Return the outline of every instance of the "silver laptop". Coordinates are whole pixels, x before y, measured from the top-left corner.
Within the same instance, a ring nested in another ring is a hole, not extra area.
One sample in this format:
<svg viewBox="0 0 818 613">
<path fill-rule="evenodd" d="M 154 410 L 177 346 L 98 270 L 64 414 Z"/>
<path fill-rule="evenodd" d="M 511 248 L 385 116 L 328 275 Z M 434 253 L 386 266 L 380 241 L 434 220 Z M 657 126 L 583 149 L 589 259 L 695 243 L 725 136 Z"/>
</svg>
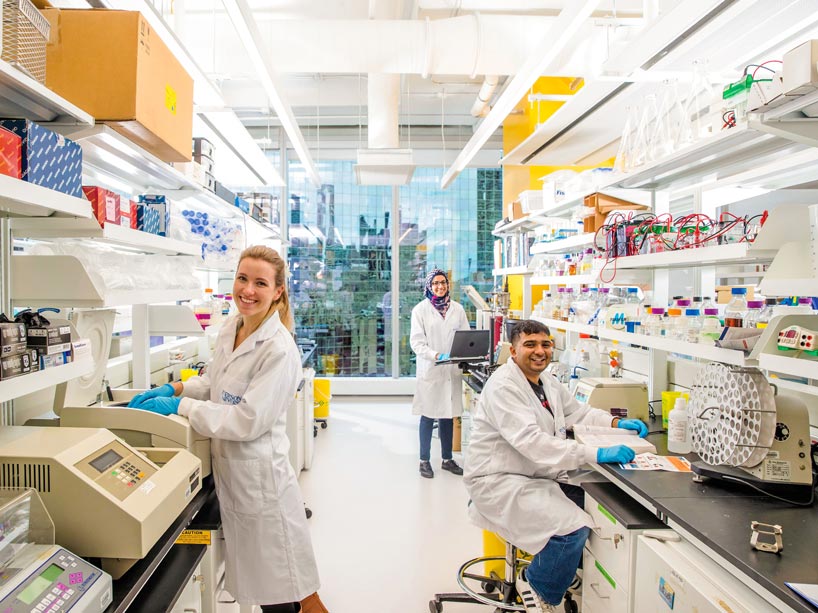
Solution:
<svg viewBox="0 0 818 613">
<path fill-rule="evenodd" d="M 454 334 L 451 348 L 449 352 L 450 356 L 448 360 L 436 362 L 439 363 L 478 362 L 486 361 L 490 350 L 490 330 L 457 330 Z"/>
</svg>

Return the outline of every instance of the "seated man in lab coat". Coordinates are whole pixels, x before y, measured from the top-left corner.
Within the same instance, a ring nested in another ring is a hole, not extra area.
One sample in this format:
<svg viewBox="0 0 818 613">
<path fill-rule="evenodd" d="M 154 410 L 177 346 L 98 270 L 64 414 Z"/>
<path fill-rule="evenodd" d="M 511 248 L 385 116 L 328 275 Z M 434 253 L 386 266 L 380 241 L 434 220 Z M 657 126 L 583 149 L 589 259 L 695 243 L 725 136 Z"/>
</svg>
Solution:
<svg viewBox="0 0 818 613">
<path fill-rule="evenodd" d="M 465 469 L 465 483 L 472 500 L 469 509 L 470 519 L 479 527 L 494 532 L 507 541 L 535 555 L 532 562 L 516 581 L 517 589 L 527 611 L 554 612 L 574 579 L 592 520 L 582 509 L 583 491 L 567 482 L 570 472 L 589 462 L 629 462 L 635 453 L 626 446 L 595 448 L 566 438 L 566 431 L 577 423 L 625 428 L 646 436 L 648 427 L 639 420 L 613 418 L 606 412 L 579 404 L 555 378 L 543 372 L 551 361 L 553 346 L 548 327 L 536 321 L 525 320 L 515 324 L 511 334 L 511 359 L 495 371 L 485 385 L 474 418 Z"/>
</svg>

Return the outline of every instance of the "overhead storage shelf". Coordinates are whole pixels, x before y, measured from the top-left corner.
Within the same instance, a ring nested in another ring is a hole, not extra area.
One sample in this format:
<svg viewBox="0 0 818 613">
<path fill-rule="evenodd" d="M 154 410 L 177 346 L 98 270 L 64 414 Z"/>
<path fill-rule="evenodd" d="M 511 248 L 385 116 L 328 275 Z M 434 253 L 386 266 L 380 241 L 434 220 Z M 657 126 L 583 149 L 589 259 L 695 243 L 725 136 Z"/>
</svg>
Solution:
<svg viewBox="0 0 818 613">
<path fill-rule="evenodd" d="M 205 336 L 205 331 L 199 323 L 191 308 L 185 305 L 149 305 L 148 310 L 148 325 L 151 335 L 158 336 Z"/>
<path fill-rule="evenodd" d="M 597 327 L 594 325 L 569 322 L 536 316 L 532 316 L 531 319 L 538 321 L 548 326 L 550 330 L 561 330 L 591 335 L 597 335 Z"/>
<path fill-rule="evenodd" d="M 652 254 L 622 257 L 616 258 L 616 269 L 680 268 L 686 268 L 694 266 L 711 266 L 721 264 L 730 264 L 749 263 L 757 261 L 771 261 L 775 255 L 775 250 L 768 250 L 754 249 L 751 243 L 737 243 L 731 244 L 670 251 Z"/>
<path fill-rule="evenodd" d="M 536 243 L 531 247 L 530 251 L 531 255 L 551 253 L 564 253 L 592 245 L 594 240 L 595 233 L 583 233 L 569 238 L 547 242 L 540 242 Z"/>
<path fill-rule="evenodd" d="M 94 118 L 90 115 L 58 95 L 34 79 L 13 67 L 5 61 L 0 60 L 0 117 L 24 117 L 35 121 L 50 122 L 59 120 L 90 125 L 94 125 Z"/>
<path fill-rule="evenodd" d="M 527 266 L 520 266 L 516 267 L 512 267 L 496 269 L 492 271 L 493 276 L 516 275 L 529 275 L 533 272 L 529 270 Z"/>
<path fill-rule="evenodd" d="M 15 219 L 12 223 L 12 232 L 16 237 L 42 239 L 74 238 L 95 240 L 115 246 L 149 253 L 173 255 L 184 255 L 201 257 L 201 248 L 193 244 L 132 229 L 108 224 L 103 228 L 93 219 L 56 218 L 46 219 Z"/>
<path fill-rule="evenodd" d="M 82 359 L 78 360 L 71 363 L 16 377 L 0 382 L 0 403 L 12 400 L 21 396 L 39 391 L 75 378 L 84 376 L 93 372 L 95 365 L 90 355 Z"/>
<path fill-rule="evenodd" d="M 91 204 L 86 200 L 67 195 L 48 188 L 4 175 L 0 175 L 0 216 L 9 217 L 46 217 L 52 215 L 90 218 L 92 214 Z"/>
<path fill-rule="evenodd" d="M 759 357 L 758 364 L 760 368 L 774 372 L 812 379 L 818 379 L 818 358 L 810 357 L 789 357 L 781 355 L 765 353 L 761 353 Z"/>
<path fill-rule="evenodd" d="M 97 289 L 80 260 L 73 256 L 30 256 L 12 256 L 12 302 L 14 306 L 25 307 L 83 307 L 87 308 L 110 307 L 138 304 L 151 304 L 192 299 L 200 295 L 200 289 L 158 289 L 112 290 L 101 292 Z"/>
<path fill-rule="evenodd" d="M 572 286 L 597 283 L 599 276 L 598 272 L 584 275 L 542 276 L 533 276 L 531 279 L 531 285 L 561 285 Z"/>
<path fill-rule="evenodd" d="M 653 349 L 689 356 L 695 358 L 720 362 L 733 365 L 746 366 L 755 365 L 757 361 L 746 358 L 742 351 L 721 348 L 710 345 L 689 342 L 661 337 L 618 331 L 600 327 L 597 332 L 598 337 Z"/>
</svg>

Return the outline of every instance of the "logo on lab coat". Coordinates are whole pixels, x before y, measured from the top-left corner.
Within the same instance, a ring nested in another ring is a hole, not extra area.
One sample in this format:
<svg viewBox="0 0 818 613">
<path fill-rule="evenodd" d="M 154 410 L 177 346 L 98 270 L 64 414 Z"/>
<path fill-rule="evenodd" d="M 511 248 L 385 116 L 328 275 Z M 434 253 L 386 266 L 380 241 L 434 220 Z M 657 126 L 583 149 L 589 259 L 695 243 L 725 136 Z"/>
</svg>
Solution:
<svg viewBox="0 0 818 613">
<path fill-rule="evenodd" d="M 242 399 L 241 396 L 232 395 L 226 391 L 222 391 L 222 401 L 225 403 L 234 405 L 239 403 Z"/>
</svg>

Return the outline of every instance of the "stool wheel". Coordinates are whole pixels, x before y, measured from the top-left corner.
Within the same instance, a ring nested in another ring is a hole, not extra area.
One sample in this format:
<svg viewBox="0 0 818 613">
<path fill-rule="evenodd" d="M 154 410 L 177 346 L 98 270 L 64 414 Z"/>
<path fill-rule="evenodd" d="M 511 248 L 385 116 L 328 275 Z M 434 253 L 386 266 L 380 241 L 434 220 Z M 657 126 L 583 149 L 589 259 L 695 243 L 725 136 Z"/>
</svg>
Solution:
<svg viewBox="0 0 818 613">
<path fill-rule="evenodd" d="M 578 613 L 579 610 L 577 602 L 571 599 L 571 600 L 566 599 L 564 602 L 564 609 L 565 613 Z"/>
<path fill-rule="evenodd" d="M 497 587 L 495 583 L 490 581 L 485 581 L 481 582 L 481 584 L 482 589 L 487 593 L 493 593 L 496 589 Z"/>
<path fill-rule="evenodd" d="M 328 423 L 325 421 L 321 422 L 319 423 L 321 423 L 321 427 L 322 429 L 326 429 L 328 427 Z"/>
<path fill-rule="evenodd" d="M 443 608 L 442 603 L 431 600 L 429 603 L 429 607 L 430 613 L 442 613 Z"/>
</svg>

